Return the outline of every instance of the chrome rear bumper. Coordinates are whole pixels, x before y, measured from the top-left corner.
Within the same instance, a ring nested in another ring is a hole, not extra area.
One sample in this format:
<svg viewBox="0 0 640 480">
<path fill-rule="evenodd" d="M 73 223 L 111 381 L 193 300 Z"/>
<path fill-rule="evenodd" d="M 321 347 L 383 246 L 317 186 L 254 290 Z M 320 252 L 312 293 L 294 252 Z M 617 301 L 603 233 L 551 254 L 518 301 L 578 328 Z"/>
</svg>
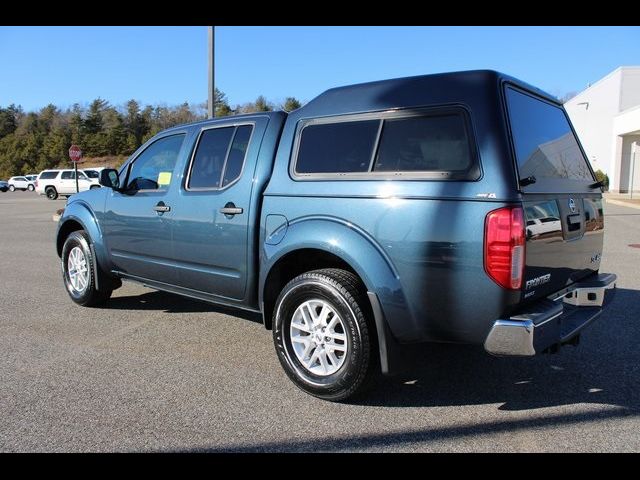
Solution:
<svg viewBox="0 0 640 480">
<path fill-rule="evenodd" d="M 493 355 L 504 356 L 529 356 L 568 342 L 579 334 L 581 330 L 598 318 L 602 312 L 603 306 L 611 300 L 615 292 L 616 274 L 598 274 L 571 286 L 563 294 L 552 299 L 545 299 L 527 307 L 520 313 L 505 319 L 499 319 L 495 321 L 485 341 L 485 350 Z"/>
</svg>

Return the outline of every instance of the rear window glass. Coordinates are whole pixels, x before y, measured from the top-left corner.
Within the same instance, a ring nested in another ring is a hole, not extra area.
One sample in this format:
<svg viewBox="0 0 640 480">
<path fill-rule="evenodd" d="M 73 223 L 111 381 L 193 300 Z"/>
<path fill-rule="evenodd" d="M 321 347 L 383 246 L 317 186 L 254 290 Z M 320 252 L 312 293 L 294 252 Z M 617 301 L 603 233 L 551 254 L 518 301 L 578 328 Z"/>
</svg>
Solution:
<svg viewBox="0 0 640 480">
<path fill-rule="evenodd" d="M 532 176 L 537 179 L 544 178 L 561 178 L 577 180 L 594 180 L 586 160 L 581 151 L 564 112 L 561 108 L 510 88 L 506 88 L 506 94 L 513 140 L 520 178 L 524 178 Z"/>
<path fill-rule="evenodd" d="M 51 179 L 56 178 L 59 172 L 55 172 L 51 171 L 52 172 L 42 172 L 39 177 L 41 179 Z"/>
</svg>

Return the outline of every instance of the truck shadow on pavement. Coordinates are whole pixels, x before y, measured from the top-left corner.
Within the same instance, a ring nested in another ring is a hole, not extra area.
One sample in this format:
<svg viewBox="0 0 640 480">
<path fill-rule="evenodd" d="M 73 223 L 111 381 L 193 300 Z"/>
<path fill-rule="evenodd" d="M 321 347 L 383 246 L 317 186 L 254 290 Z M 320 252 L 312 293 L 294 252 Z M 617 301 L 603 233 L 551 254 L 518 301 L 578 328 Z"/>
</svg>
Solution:
<svg viewBox="0 0 640 480">
<path fill-rule="evenodd" d="M 361 435 L 345 435 L 305 440 L 277 441 L 261 443 L 251 443 L 209 447 L 198 447 L 176 451 L 194 453 L 218 453 L 227 452 L 242 453 L 265 452 L 348 452 L 377 448 L 383 451 L 395 448 L 407 448 L 408 445 L 419 444 L 417 448 L 413 446 L 410 451 L 429 451 L 429 445 L 441 447 L 442 442 L 448 440 L 469 440 L 481 435 L 489 435 L 504 434 L 548 427 L 556 428 L 573 426 L 598 420 L 604 422 L 627 418 L 635 414 L 624 410 L 599 410 L 595 412 L 579 412 L 532 418 L 512 419 L 484 422 L 475 422 L 457 425 L 410 429 L 403 431 Z M 510 451 L 537 451 L 541 448 L 537 446 L 526 448 L 516 445 Z M 481 448 L 475 447 L 474 451 L 487 451 L 495 453 L 494 449 L 490 447 Z"/>
<path fill-rule="evenodd" d="M 640 416 L 640 350 L 637 345 L 640 334 L 640 290 L 618 289 L 616 297 L 601 318 L 584 332 L 581 344 L 576 348 L 568 346 L 553 355 L 543 355 L 531 358 L 497 358 L 489 356 L 481 348 L 450 345 L 430 345 L 414 346 L 406 352 L 405 360 L 410 364 L 403 373 L 393 377 L 380 378 L 369 392 L 348 403 L 355 406 L 376 406 L 388 408 L 465 406 L 497 404 L 497 409 L 504 411 L 528 411 L 525 416 L 509 416 L 495 420 L 476 419 L 453 425 L 436 425 L 392 432 L 357 435 L 336 435 L 306 440 L 287 440 L 189 448 L 189 452 L 329 452 L 401 448 L 417 443 L 419 449 L 428 449 L 446 440 L 470 440 L 480 435 L 501 434 L 545 428 L 570 428 L 585 424 L 599 424 L 611 429 L 611 423 Z M 576 405 L 575 411 L 564 409 L 537 412 L 536 409 Z M 627 445 L 636 450 L 634 441 L 630 439 Z M 335 407 L 339 412 L 349 404 Z M 530 449 L 540 449 L 539 444 Z"/>
<path fill-rule="evenodd" d="M 579 347 L 565 346 L 558 353 L 525 358 L 498 358 L 487 355 L 481 347 L 428 344 L 411 346 L 404 351 L 402 371 L 396 376 L 378 379 L 368 394 L 350 403 L 356 404 L 395 407 L 468 405 L 498 403 L 500 410 L 528 410 L 554 406 L 584 403 L 594 403 L 618 406 L 640 413 L 640 349 L 637 342 L 640 337 L 640 291 L 618 288 L 616 296 L 599 319 L 584 331 Z"/>
<path fill-rule="evenodd" d="M 232 316 L 255 322 L 262 324 L 262 318 L 260 314 L 208 303 L 174 294 L 160 291 L 151 291 L 141 295 L 123 296 L 114 296 L 102 307 L 108 309 L 126 310 L 149 311 L 163 311 L 167 313 L 218 313 Z"/>
<path fill-rule="evenodd" d="M 371 389 L 347 403 L 358 405 L 393 407 L 425 407 L 499 404 L 498 410 L 515 411 L 584 403 L 593 403 L 620 406 L 640 415 L 640 349 L 637 342 L 640 337 L 640 291 L 618 288 L 616 296 L 600 319 L 586 329 L 578 347 L 566 346 L 556 354 L 522 358 L 497 358 L 489 355 L 479 346 L 424 344 L 407 346 L 403 350 L 403 368 L 398 374 L 390 377 L 378 377 Z M 107 303 L 106 308 L 126 310 L 153 310 L 171 313 L 219 313 L 261 323 L 261 315 L 210 304 L 164 292 L 152 291 L 141 295 L 114 297 Z"/>
</svg>

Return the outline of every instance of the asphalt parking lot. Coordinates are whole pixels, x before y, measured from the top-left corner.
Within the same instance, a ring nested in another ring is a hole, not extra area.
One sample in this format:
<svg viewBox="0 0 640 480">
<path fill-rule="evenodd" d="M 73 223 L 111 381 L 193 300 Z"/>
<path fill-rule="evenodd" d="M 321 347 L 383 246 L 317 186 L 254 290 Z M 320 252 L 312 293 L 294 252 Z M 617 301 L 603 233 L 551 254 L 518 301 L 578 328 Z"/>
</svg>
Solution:
<svg viewBox="0 0 640 480">
<path fill-rule="evenodd" d="M 488 356 L 479 347 L 423 345 L 407 353 L 413 367 L 399 376 L 381 379 L 367 397 L 350 404 L 331 404 L 303 394 L 289 381 L 277 362 L 270 335 L 255 318 L 127 283 L 115 293 L 107 309 L 87 309 L 72 304 L 63 287 L 53 241 L 56 225 L 50 217 L 65 201 L 49 201 L 30 192 L 0 193 L 0 451 L 404 451 L 509 452 L 532 451 L 640 451 L 640 249 L 627 246 L 640 243 L 640 210 L 606 204 L 606 234 L 602 270 L 618 273 L 618 294 L 607 312 L 584 334 L 579 348 L 565 347 L 559 354 L 523 359 L 499 359 Z"/>
</svg>

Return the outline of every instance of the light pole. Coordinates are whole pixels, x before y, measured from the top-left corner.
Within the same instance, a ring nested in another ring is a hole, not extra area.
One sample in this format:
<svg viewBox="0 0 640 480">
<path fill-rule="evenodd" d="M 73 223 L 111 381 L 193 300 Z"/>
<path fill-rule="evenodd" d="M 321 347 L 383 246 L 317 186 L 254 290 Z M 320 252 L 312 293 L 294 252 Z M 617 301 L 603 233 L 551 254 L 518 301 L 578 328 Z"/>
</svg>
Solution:
<svg viewBox="0 0 640 480">
<path fill-rule="evenodd" d="M 635 175 L 635 165 L 636 153 L 636 149 L 634 149 L 631 160 L 631 166 L 630 187 L 630 199 L 633 199 L 634 177 Z"/>
<path fill-rule="evenodd" d="M 208 29 L 208 96 L 208 118 L 215 118 L 215 100 L 214 96 L 215 90 L 214 67 L 214 46 L 215 26 L 209 26 Z"/>
</svg>

